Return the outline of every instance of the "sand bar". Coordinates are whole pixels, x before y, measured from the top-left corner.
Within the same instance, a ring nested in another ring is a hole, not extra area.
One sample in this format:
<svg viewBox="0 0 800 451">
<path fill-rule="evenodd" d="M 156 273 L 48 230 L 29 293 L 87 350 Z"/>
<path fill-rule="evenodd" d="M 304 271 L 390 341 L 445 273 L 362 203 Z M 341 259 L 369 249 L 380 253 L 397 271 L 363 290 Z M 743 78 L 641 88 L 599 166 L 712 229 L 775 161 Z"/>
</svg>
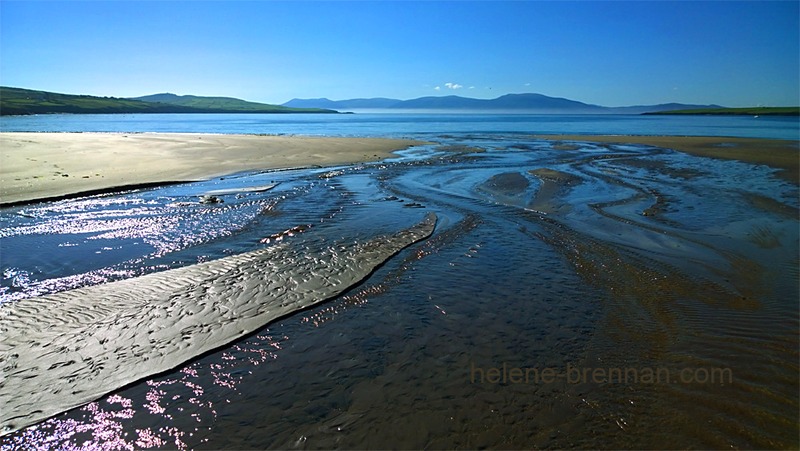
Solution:
<svg viewBox="0 0 800 451">
<path fill-rule="evenodd" d="M 192 358 L 241 338 L 276 319 L 331 298 L 368 277 L 374 269 L 405 248 L 430 236 L 436 227 L 437 217 L 429 212 L 420 222 L 410 228 L 364 241 L 343 240 L 329 247 L 312 247 L 302 244 L 286 243 L 220 259 L 109 283 L 75 289 L 16 302 L 0 304 L 0 397 L 0 436 L 14 431 L 95 399 L 137 380 L 171 369 Z"/>
<path fill-rule="evenodd" d="M 736 160 L 749 163 L 765 165 L 781 170 L 777 175 L 798 185 L 800 174 L 800 141 L 769 139 L 724 137 L 666 136 L 574 135 L 537 135 L 534 137 L 549 140 L 579 141 L 609 143 L 649 145 L 676 150 L 694 155 L 725 159 Z"/>
<path fill-rule="evenodd" d="M 391 156 L 392 152 L 423 143 L 411 140 L 364 138 L 334 138 L 283 136 L 205 134 L 115 133 L 14 133 L 0 133 L 0 206 L 79 193 L 107 190 L 117 187 L 151 185 L 168 182 L 197 181 L 243 171 L 312 166 L 331 166 L 381 160 Z"/>
</svg>

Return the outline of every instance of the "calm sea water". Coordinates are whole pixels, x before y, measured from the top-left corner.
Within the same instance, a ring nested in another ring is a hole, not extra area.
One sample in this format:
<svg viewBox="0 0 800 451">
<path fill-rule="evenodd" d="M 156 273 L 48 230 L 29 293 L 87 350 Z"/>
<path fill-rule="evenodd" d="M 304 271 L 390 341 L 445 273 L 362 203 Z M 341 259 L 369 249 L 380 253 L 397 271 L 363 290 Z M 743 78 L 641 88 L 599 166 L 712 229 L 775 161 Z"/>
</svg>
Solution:
<svg viewBox="0 0 800 451">
<path fill-rule="evenodd" d="M 660 135 L 725 136 L 788 139 L 800 139 L 800 120 L 796 117 L 697 116 L 691 117 L 669 116 L 616 115 L 433 114 L 258 115 L 243 114 L 137 114 L 131 115 L 53 115 L 0 117 L 0 131 L 78 132 L 170 132 L 290 134 L 336 136 L 399 136 L 450 133 L 564 134 Z"/>
<path fill-rule="evenodd" d="M 775 177 L 771 168 L 696 157 L 653 147 L 541 141 L 528 136 L 536 133 L 708 135 L 798 139 L 797 118 L 586 116 L 381 115 L 301 116 L 197 115 L 61 116 L 2 118 L 1 130 L 252 133 L 421 138 L 434 144 L 414 148 L 387 162 L 338 168 L 245 174 L 203 182 L 0 209 L 0 302 L 23 304 L 27 297 L 136 276 L 262 248 L 266 237 L 284 236 L 282 241 L 299 247 L 345 239 L 364 240 L 410 226 L 432 211 L 440 217 L 435 235 L 392 258 L 364 282 L 323 305 L 292 314 L 231 345 L 1 439 L 1 449 L 308 448 L 798 448 L 798 438 L 798 187 Z M 272 191 L 225 196 L 223 204 L 197 204 L 198 195 L 210 190 L 258 186 L 279 183 Z M 307 224 L 302 233 L 280 233 Z"/>
</svg>

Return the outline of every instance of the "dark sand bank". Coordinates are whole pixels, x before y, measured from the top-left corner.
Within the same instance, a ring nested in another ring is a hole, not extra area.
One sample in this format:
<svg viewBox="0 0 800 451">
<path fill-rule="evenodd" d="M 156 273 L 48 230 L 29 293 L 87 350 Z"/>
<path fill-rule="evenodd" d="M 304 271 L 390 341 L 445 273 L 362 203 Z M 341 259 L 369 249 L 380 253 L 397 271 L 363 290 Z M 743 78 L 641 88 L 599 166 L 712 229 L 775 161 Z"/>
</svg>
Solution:
<svg viewBox="0 0 800 451">
<path fill-rule="evenodd" d="M 672 149 L 695 155 L 724 159 L 736 160 L 749 163 L 766 165 L 780 170 L 779 176 L 796 184 L 800 183 L 800 142 L 789 140 L 761 139 L 753 138 L 674 136 L 619 136 L 597 135 L 536 135 L 537 138 L 559 141 L 584 141 L 605 143 L 634 144 L 648 145 Z"/>
</svg>

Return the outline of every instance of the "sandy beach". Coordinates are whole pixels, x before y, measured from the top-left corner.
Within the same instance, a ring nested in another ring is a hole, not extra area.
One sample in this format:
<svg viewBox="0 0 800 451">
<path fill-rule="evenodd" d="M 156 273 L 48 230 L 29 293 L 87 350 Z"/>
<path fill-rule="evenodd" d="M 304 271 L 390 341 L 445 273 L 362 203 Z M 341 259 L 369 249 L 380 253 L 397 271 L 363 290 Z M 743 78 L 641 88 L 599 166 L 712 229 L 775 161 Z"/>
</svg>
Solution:
<svg viewBox="0 0 800 451">
<path fill-rule="evenodd" d="M 656 146 L 680 151 L 695 155 L 715 158 L 735 160 L 756 164 L 762 164 L 781 170 L 777 175 L 796 184 L 800 183 L 800 142 L 789 140 L 724 137 L 638 136 L 584 135 L 536 135 L 537 138 L 552 140 L 579 141 L 626 144 L 638 144 Z"/>
<path fill-rule="evenodd" d="M 329 166 L 379 160 L 389 157 L 392 152 L 422 143 L 410 140 L 366 138 L 331 138 L 284 136 L 140 133 L 131 134 L 103 133 L 0 133 L 0 205 L 8 205 L 81 193 L 102 191 L 122 187 L 146 186 L 165 183 L 202 180 L 243 171 L 310 166 Z M 797 141 L 765 139 L 709 137 L 578 135 L 537 135 L 536 138 L 552 140 L 640 144 L 664 147 L 696 155 L 762 164 L 779 169 L 778 176 L 797 184 L 800 180 L 800 152 Z"/>
<path fill-rule="evenodd" d="M 391 156 L 392 152 L 422 143 L 409 140 L 362 138 L 324 138 L 285 136 L 140 133 L 136 134 L 96 133 L 0 133 L 0 206 L 79 193 L 107 190 L 117 187 L 149 185 L 161 183 L 202 180 L 242 171 L 311 166 L 330 166 L 380 160 Z"/>
<path fill-rule="evenodd" d="M 374 137 L 384 128 L 428 143 L 434 158 L 310 170 L 266 172 L 108 195 L 1 208 L 0 318 L 0 448 L 211 448 L 216 449 L 295 448 L 593 448 L 643 449 L 661 441 L 683 448 L 798 448 L 797 404 L 798 187 L 769 166 L 693 155 L 675 149 L 722 150 L 722 159 L 749 148 L 748 161 L 781 164 L 776 155 L 797 159 L 789 141 L 659 137 L 609 136 L 558 136 L 549 141 L 515 117 L 486 123 L 465 116 L 419 125 L 400 115 L 377 123 L 364 119 Z M 51 133 L 10 135 L 19 140 L 60 140 L 61 147 L 4 140 L 3 153 L 20 152 L 17 171 L 38 171 L 57 184 L 105 179 L 78 170 L 126 172 L 112 157 L 116 150 L 132 168 L 128 183 L 198 177 L 267 166 L 300 166 L 295 153 L 336 152 L 335 140 L 244 136 L 241 142 L 285 142 L 273 153 L 234 146 L 231 135 L 105 135 Z M 485 376 L 508 363 L 508 368 L 551 369 L 564 376 L 570 368 L 664 368 L 678 378 L 685 368 L 732 373 L 721 382 L 622 381 L 493 383 Z M 376 158 L 375 143 L 402 147 L 408 143 L 364 140 L 364 150 L 353 159 Z M 54 157 L 74 154 L 71 170 Z M 202 194 L 220 196 L 220 203 L 201 203 Z M 136 146 L 104 146 L 104 142 L 138 141 Z M 353 149 L 358 140 L 341 140 L 341 149 Z M 173 164 L 172 172 L 162 173 L 161 158 Z"/>
</svg>

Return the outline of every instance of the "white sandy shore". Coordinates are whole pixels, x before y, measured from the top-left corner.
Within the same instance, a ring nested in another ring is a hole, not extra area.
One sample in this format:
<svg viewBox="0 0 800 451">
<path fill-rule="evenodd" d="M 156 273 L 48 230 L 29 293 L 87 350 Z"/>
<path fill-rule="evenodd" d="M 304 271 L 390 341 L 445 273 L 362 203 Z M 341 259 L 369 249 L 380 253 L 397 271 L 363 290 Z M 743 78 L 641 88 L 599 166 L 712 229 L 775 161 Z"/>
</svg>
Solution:
<svg viewBox="0 0 800 451">
<path fill-rule="evenodd" d="M 103 190 L 116 187 L 178 181 L 202 180 L 242 171 L 309 166 L 330 166 L 380 160 L 391 156 L 392 152 L 422 143 L 409 140 L 362 138 L 328 138 L 248 135 L 180 134 L 53 133 L 0 133 L 0 205 L 68 195 L 82 192 Z"/>
</svg>

